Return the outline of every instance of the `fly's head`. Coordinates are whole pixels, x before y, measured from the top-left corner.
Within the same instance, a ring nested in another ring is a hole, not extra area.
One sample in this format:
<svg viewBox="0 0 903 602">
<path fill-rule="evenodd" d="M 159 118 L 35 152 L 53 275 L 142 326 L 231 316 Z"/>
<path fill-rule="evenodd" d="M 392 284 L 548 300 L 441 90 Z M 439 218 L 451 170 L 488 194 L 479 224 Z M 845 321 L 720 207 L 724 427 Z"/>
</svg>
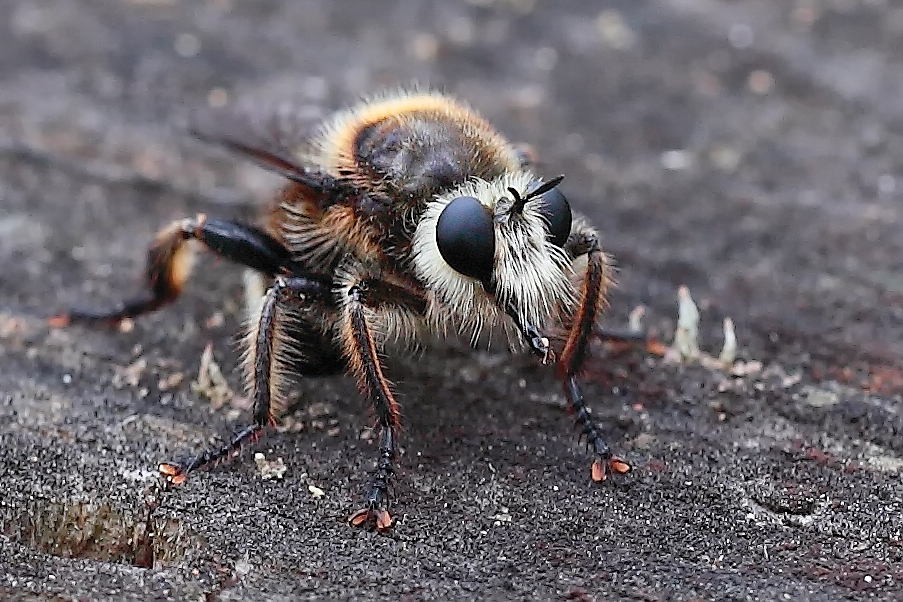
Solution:
<svg viewBox="0 0 903 602">
<path fill-rule="evenodd" d="M 415 232 L 413 262 L 418 276 L 439 301 L 466 320 L 473 315 L 484 321 L 506 313 L 530 342 L 529 328 L 535 330 L 554 316 L 574 306 L 576 293 L 571 282 L 571 260 L 565 249 L 572 227 L 572 214 L 567 200 L 557 187 L 562 177 L 543 182 L 528 172 L 514 172 L 488 181 L 476 179 L 439 196 L 428 204 Z"/>
</svg>

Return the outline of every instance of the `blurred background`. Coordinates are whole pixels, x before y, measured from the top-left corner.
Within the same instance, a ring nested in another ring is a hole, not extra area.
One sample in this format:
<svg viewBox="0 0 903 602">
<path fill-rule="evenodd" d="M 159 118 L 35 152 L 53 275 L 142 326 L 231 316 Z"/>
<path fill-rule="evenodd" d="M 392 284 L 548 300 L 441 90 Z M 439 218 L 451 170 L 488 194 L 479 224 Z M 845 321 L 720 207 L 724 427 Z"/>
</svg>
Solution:
<svg viewBox="0 0 903 602">
<path fill-rule="evenodd" d="M 903 183 L 903 7 L 890 0 L 399 0 L 376 3 L 359 0 L 5 0 L 0 9 L 0 465 L 10 492 L 1 507 L 0 594 L 97 599 L 274 597 L 572 599 L 831 599 L 864 594 L 893 600 L 903 589 L 900 474 L 903 469 Z M 587 373 L 590 403 L 612 442 L 637 468 L 619 484 L 592 485 L 554 377 L 527 358 L 450 346 L 414 362 L 395 359 L 390 366 L 405 412 L 404 452 L 397 489 L 401 526 L 391 539 L 352 531 L 343 522 L 365 485 L 373 454 L 362 403 L 344 378 L 299 384 L 311 404 L 258 448 L 288 466 L 282 480 L 264 481 L 249 454 L 172 492 L 162 492 L 153 471 L 158 462 L 227 435 L 247 419 L 239 402 L 215 410 L 191 388 L 207 343 L 236 391 L 242 285 L 238 269 L 209 260 L 178 303 L 119 332 L 78 328 L 50 331 L 44 320 L 77 302 L 117 300 L 139 287 L 146 247 L 160 225 L 197 212 L 251 219 L 279 179 L 188 137 L 183 124 L 194 109 L 237 101 L 292 102 L 310 123 L 369 94 L 416 82 L 449 92 L 471 103 L 510 139 L 535 148 L 541 175 L 566 174 L 564 189 L 575 208 L 591 217 L 620 270 L 606 324 L 623 325 L 634 306 L 645 305 L 647 325 L 668 341 L 675 326 L 677 288 L 687 284 L 700 307 L 702 347 L 718 349 L 726 315 L 737 325 L 741 364 L 731 375 L 598 347 Z M 65 516 L 102 516 L 108 538 L 72 534 Z M 142 524 L 170 534 L 164 543 L 135 535 Z"/>
</svg>

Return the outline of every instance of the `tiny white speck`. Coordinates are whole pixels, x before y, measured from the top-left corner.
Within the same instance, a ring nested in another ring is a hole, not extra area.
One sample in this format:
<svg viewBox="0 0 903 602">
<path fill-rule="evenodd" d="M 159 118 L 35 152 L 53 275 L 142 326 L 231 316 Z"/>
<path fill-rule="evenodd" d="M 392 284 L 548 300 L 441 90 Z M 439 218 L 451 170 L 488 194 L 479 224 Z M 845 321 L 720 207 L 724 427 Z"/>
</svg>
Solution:
<svg viewBox="0 0 903 602">
<path fill-rule="evenodd" d="M 237 561 L 234 566 L 235 573 L 237 577 L 241 578 L 250 573 L 253 567 L 247 558 Z"/>
<path fill-rule="evenodd" d="M 302 87 L 306 96 L 311 99 L 321 101 L 327 98 L 329 91 L 328 81 L 325 78 L 317 76 L 305 78 Z"/>
<path fill-rule="evenodd" d="M 596 26 L 603 42 L 612 48 L 622 50 L 628 49 L 634 45 L 636 41 L 637 35 L 629 26 L 618 11 L 614 10 L 603 10 L 596 19 Z"/>
<path fill-rule="evenodd" d="M 536 52 L 534 56 L 534 60 L 537 67 L 538 68 L 545 71 L 550 71 L 555 67 L 558 61 L 558 53 L 553 47 L 541 47 Z"/>
<path fill-rule="evenodd" d="M 197 56 L 200 51 L 201 45 L 200 39 L 196 35 L 188 33 L 183 33 L 178 36 L 174 43 L 174 47 L 178 55 L 184 58 L 191 58 Z"/>
<path fill-rule="evenodd" d="M 452 20 L 447 24 L 446 29 L 449 39 L 454 43 L 461 46 L 469 46 L 474 42 L 476 34 L 474 23 L 469 19 L 465 17 L 460 17 Z"/>
<path fill-rule="evenodd" d="M 72 376 L 69 374 L 64 374 L 62 378 L 63 383 L 69 385 L 67 384 L 71 384 L 72 380 Z"/>
<path fill-rule="evenodd" d="M 880 194 L 887 195 L 894 193 L 897 186 L 895 176 L 888 174 L 882 174 L 877 181 L 877 187 Z"/>
<path fill-rule="evenodd" d="M 683 150 L 675 149 L 673 150 L 669 150 L 662 153 L 660 159 L 661 164 L 665 169 L 673 171 L 685 170 L 692 164 L 691 154 Z"/>
<path fill-rule="evenodd" d="M 728 40 L 732 47 L 739 49 L 749 48 L 753 44 L 754 38 L 753 30 L 747 24 L 735 24 L 730 27 L 728 34 Z"/>
</svg>

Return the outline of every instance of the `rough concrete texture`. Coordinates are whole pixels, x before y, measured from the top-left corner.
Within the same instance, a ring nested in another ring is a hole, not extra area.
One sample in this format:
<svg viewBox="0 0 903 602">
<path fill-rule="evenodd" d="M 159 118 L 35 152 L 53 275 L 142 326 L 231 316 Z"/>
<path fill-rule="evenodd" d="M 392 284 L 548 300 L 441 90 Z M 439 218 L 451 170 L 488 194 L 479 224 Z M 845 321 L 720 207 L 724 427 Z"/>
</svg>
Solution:
<svg viewBox="0 0 903 602">
<path fill-rule="evenodd" d="M 540 599 L 903 600 L 903 185 L 903 7 L 892 0 L 503 0 L 366 2 L 362 0 L 8 0 L 0 4 L 0 342 L 0 598 L 25 600 Z M 634 306 L 647 305 L 646 323 L 667 338 L 674 331 L 677 287 L 687 284 L 701 307 L 703 348 L 718 348 L 723 316 L 735 319 L 743 363 L 735 376 L 596 345 L 587 373 L 588 397 L 611 442 L 635 465 L 634 473 L 600 485 L 589 481 L 587 456 L 576 441 L 554 375 L 530 358 L 450 343 L 417 359 L 389 362 L 406 415 L 394 511 L 402 518 L 390 537 L 352 529 L 344 521 L 360 500 L 375 453 L 367 413 L 351 382 L 338 377 L 301 383 L 301 408 L 254 450 L 286 464 L 283 479 L 264 480 L 252 453 L 165 491 L 154 471 L 158 462 L 207 447 L 245 423 L 247 412 L 231 403 L 217 410 L 191 387 L 208 341 L 234 389 L 242 287 L 238 269 L 209 259 L 177 305 L 136 322 L 129 332 L 74 327 L 51 331 L 44 320 L 74 303 L 116 300 L 137 288 L 147 242 L 167 220 L 202 211 L 222 217 L 248 217 L 276 180 L 251 166 L 191 140 L 178 128 L 191 108 L 228 99 L 295 100 L 312 120 L 369 92 L 416 80 L 435 84 L 470 101 L 511 138 L 535 146 L 545 175 L 566 173 L 566 194 L 597 224 L 621 271 L 607 323 L 621 326 Z"/>
</svg>

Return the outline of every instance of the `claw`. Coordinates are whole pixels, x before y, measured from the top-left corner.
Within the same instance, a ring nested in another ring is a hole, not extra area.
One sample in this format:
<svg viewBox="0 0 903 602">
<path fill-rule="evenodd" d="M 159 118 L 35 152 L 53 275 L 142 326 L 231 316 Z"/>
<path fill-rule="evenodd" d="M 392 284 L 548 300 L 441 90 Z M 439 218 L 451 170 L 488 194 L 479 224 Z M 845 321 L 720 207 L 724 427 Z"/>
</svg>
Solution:
<svg viewBox="0 0 903 602">
<path fill-rule="evenodd" d="M 177 486 L 182 485 L 187 479 L 187 474 L 180 465 L 172 463 L 161 463 L 158 468 L 159 473 L 165 478 L 168 483 Z"/>
<path fill-rule="evenodd" d="M 382 509 L 377 512 L 376 524 L 377 528 L 381 532 L 385 532 L 391 529 L 394 524 L 394 520 L 386 509 Z"/>
<path fill-rule="evenodd" d="M 609 474 L 617 473 L 618 474 L 625 474 L 631 471 L 631 466 L 626 462 L 618 458 L 611 458 L 607 460 L 598 459 L 593 462 L 591 469 L 591 476 L 594 482 L 602 482 L 606 480 Z"/>
<path fill-rule="evenodd" d="M 632 469 L 631 465 L 625 461 L 618 458 L 613 458 L 609 460 L 609 466 L 612 471 L 618 474 L 625 474 L 631 471 Z"/>
<path fill-rule="evenodd" d="M 394 525 L 394 520 L 386 509 L 365 507 L 355 512 L 349 519 L 349 523 L 355 527 L 365 527 L 374 526 L 378 532 L 384 533 L 390 530 Z"/>
<path fill-rule="evenodd" d="M 591 477 L 594 482 L 601 482 L 607 479 L 607 472 L 605 466 L 601 460 L 597 460 L 592 463 L 591 469 Z"/>
<path fill-rule="evenodd" d="M 364 508 L 359 510 L 352 514 L 349 518 L 349 522 L 352 526 L 357 527 L 361 527 L 370 521 L 372 511 L 368 508 Z"/>
</svg>

